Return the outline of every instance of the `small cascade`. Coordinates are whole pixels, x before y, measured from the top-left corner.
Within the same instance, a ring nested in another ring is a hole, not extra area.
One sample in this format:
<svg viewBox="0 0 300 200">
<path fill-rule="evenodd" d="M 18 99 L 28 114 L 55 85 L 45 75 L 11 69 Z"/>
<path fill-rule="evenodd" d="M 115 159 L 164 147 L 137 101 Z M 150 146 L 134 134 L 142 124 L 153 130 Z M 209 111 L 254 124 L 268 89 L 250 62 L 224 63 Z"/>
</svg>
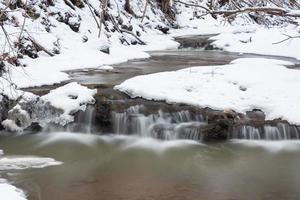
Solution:
<svg viewBox="0 0 300 200">
<path fill-rule="evenodd" d="M 67 126 L 67 131 L 70 132 L 77 132 L 88 133 L 92 133 L 93 131 L 93 127 L 95 116 L 95 107 L 91 105 L 87 106 L 85 111 L 78 114 L 75 120 L 75 123 L 72 123 Z"/>
<path fill-rule="evenodd" d="M 201 127 L 207 124 L 205 117 L 199 114 L 191 114 L 188 110 L 173 112 L 163 112 L 162 110 L 152 113 L 147 113 L 147 111 L 143 105 L 136 106 L 132 106 L 122 113 L 113 112 L 112 116 L 113 128 L 114 132 L 118 134 L 132 134 L 139 135 L 145 137 L 151 137 L 168 140 L 175 139 L 186 139 L 201 140 Z"/>
<path fill-rule="evenodd" d="M 261 127 L 256 127 L 248 125 L 244 125 L 239 127 L 237 131 L 233 134 L 232 138 L 237 139 L 258 140 L 296 140 L 300 138 L 300 128 L 296 126 L 287 124 L 285 123 L 279 123 L 275 125 L 265 125 Z"/>
</svg>

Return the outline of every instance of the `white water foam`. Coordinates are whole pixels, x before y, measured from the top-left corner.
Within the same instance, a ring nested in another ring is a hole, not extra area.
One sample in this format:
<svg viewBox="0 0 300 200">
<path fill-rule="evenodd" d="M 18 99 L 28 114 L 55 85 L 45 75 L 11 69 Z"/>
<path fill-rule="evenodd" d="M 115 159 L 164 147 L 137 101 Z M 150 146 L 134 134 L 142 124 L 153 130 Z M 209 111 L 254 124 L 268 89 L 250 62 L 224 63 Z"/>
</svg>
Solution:
<svg viewBox="0 0 300 200">
<path fill-rule="evenodd" d="M 229 141 L 234 144 L 236 144 L 244 145 L 244 146 L 252 148 L 262 148 L 270 152 L 275 153 L 286 151 L 290 152 L 293 151 L 300 151 L 300 141 L 296 140 L 288 140 L 276 141 L 258 140 L 248 140 L 234 139 Z"/>
<path fill-rule="evenodd" d="M 41 157 L 29 156 L 4 156 L 0 158 L 0 171 L 9 170 L 19 170 L 31 168 L 43 168 L 45 167 L 59 165 L 63 163 L 55 160 L 56 159 L 50 158 Z"/>
<path fill-rule="evenodd" d="M 94 146 L 97 142 L 114 143 L 119 143 L 121 149 L 125 149 L 138 148 L 151 150 L 159 152 L 164 151 L 171 148 L 179 148 L 184 147 L 190 145 L 204 145 L 198 141 L 188 140 L 173 140 L 165 141 L 153 138 L 142 137 L 135 135 L 136 136 L 120 135 L 94 135 L 81 133 L 59 132 L 54 133 L 42 134 L 36 135 L 43 137 L 42 144 L 41 142 L 40 146 L 45 146 L 50 144 L 57 143 L 64 141 L 75 142 L 87 146 Z"/>
</svg>

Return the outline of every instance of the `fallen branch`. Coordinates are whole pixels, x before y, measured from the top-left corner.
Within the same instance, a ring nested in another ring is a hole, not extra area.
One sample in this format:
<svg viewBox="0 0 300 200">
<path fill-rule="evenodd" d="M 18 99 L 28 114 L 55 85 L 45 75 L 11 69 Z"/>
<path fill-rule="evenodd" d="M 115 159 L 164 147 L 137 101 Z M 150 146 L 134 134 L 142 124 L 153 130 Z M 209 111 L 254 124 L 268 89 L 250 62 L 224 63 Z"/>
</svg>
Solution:
<svg viewBox="0 0 300 200">
<path fill-rule="evenodd" d="M 71 9 L 75 10 L 75 6 L 73 6 L 73 4 L 68 0 L 64 0 L 65 4 L 69 6 Z"/>
<path fill-rule="evenodd" d="M 180 0 L 174 0 L 175 3 L 179 3 L 188 6 L 197 7 L 202 9 L 206 11 L 208 15 L 209 14 L 210 14 L 214 17 L 217 15 L 224 15 L 225 17 L 229 17 L 243 13 L 258 12 L 262 12 L 273 15 L 290 17 L 294 17 L 299 18 L 300 16 L 300 12 L 293 12 L 292 10 L 288 10 L 281 8 L 261 7 L 249 7 L 240 9 L 232 10 L 212 10 L 204 6 L 203 6 L 196 4 L 187 3 Z"/>
<path fill-rule="evenodd" d="M 28 37 L 29 40 L 38 48 L 46 53 L 50 56 L 53 57 L 54 55 L 53 53 L 48 50 L 40 44 L 29 34 L 27 30 L 24 31 L 27 33 Z"/>
<path fill-rule="evenodd" d="M 124 29 L 120 29 L 121 33 L 125 32 L 126 33 L 132 35 L 134 38 L 135 36 L 135 39 L 140 43 L 138 44 L 145 45 L 147 44 L 139 38 L 137 37 L 139 36 L 137 36 L 133 33 L 130 31 Z"/>
<path fill-rule="evenodd" d="M 98 29 L 100 29 L 100 25 L 96 17 L 91 4 L 90 4 L 88 0 L 85 0 L 85 2 L 87 5 L 92 15 L 92 16 L 94 19 L 97 25 Z"/>
<path fill-rule="evenodd" d="M 180 0 L 174 0 L 174 3 L 178 3 L 188 6 L 194 7 L 198 7 L 203 9 L 207 11 L 208 13 L 212 13 L 212 10 L 209 9 L 203 6 L 195 4 L 187 3 Z"/>
<path fill-rule="evenodd" d="M 280 8 L 259 7 L 249 7 L 247 8 L 240 9 L 234 10 L 214 11 L 210 11 L 211 14 L 219 15 L 223 15 L 227 17 L 243 13 L 258 12 L 262 12 L 273 15 L 282 16 L 296 17 L 300 17 L 300 14 L 296 13 L 293 13 L 288 10 L 287 10 Z"/>
<path fill-rule="evenodd" d="M 286 38 L 280 41 L 273 43 L 271 44 L 275 44 L 273 45 L 278 44 L 279 44 L 289 40 L 291 39 L 300 38 L 300 34 L 299 36 L 292 36 L 285 34 L 282 35 L 286 36 Z"/>
</svg>

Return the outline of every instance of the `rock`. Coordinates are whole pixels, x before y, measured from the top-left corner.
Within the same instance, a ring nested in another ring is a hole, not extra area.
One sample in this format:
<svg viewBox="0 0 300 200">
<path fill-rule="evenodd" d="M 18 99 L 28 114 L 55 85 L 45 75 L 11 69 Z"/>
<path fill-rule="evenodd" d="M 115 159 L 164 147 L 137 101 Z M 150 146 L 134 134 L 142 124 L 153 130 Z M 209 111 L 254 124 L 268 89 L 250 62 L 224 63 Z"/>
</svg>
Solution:
<svg viewBox="0 0 300 200">
<path fill-rule="evenodd" d="M 33 131 L 33 133 L 37 133 L 41 131 L 42 131 L 43 128 L 38 124 L 40 123 L 34 122 L 30 125 L 30 126 L 25 129 L 25 131 L 28 131 L 32 133 Z"/>
<path fill-rule="evenodd" d="M 1 109 L 0 116 L 0 121 L 1 122 L 7 118 L 8 112 L 12 103 L 8 98 L 8 97 L 4 95 L 0 95 L 0 111 Z M 0 124 L 0 130 L 3 130 L 4 128 L 1 123 Z"/>
<path fill-rule="evenodd" d="M 137 45 L 139 43 L 135 40 L 132 40 L 131 43 L 133 45 Z"/>
<path fill-rule="evenodd" d="M 123 24 L 122 26 L 121 24 L 121 28 L 127 30 L 128 26 Z"/>
<path fill-rule="evenodd" d="M 256 120 L 260 120 L 264 121 L 266 117 L 264 112 L 258 109 L 254 109 L 251 111 L 247 111 L 246 113 L 246 117 L 250 118 L 248 119 Z"/>
<path fill-rule="evenodd" d="M 230 129 L 230 124 L 228 120 L 223 119 L 221 120 L 217 120 L 216 122 L 212 123 L 211 123 L 206 126 L 201 130 L 202 136 L 203 141 L 207 142 L 218 141 L 226 140 L 228 137 L 228 136 Z"/>
<path fill-rule="evenodd" d="M 40 17 L 40 13 L 39 13 L 34 9 L 36 8 L 32 8 L 28 7 L 26 10 L 26 14 L 31 18 L 34 20 Z"/>
<path fill-rule="evenodd" d="M 168 34 L 169 30 L 170 30 L 169 27 L 167 27 L 157 26 L 156 29 L 157 29 L 163 33 L 166 34 Z"/>
<path fill-rule="evenodd" d="M 83 0 L 71 0 L 72 4 L 80 8 L 81 8 L 85 7 L 83 2 L 81 1 Z"/>
<path fill-rule="evenodd" d="M 103 130 L 108 131 L 112 131 L 112 125 L 111 108 L 111 103 L 105 101 L 101 102 L 97 101 L 95 109 L 95 124 L 100 128 Z"/>
<path fill-rule="evenodd" d="M 120 17 L 119 16 L 117 20 L 119 25 L 122 25 L 124 21 L 122 21 L 124 20 Z"/>
<path fill-rule="evenodd" d="M 101 52 L 108 54 L 110 54 L 110 47 L 109 43 L 105 42 L 103 42 L 99 49 L 100 49 Z"/>
</svg>

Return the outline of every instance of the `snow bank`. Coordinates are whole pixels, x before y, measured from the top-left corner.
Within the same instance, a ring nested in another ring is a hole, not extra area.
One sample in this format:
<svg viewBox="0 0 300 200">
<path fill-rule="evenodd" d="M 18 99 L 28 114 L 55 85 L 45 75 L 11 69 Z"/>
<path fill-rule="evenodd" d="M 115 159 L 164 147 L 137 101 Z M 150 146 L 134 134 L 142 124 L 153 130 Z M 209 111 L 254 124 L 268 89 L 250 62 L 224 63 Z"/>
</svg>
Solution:
<svg viewBox="0 0 300 200">
<path fill-rule="evenodd" d="M 124 26 L 132 26 L 132 33 L 138 35 L 148 45 L 128 45 L 135 41 L 132 35 L 124 33 L 122 34 L 117 31 L 107 31 L 104 28 L 99 39 L 98 35 L 99 29 L 92 13 L 87 5 L 82 8 L 75 7 L 72 9 L 63 1 L 54 1 L 54 6 L 49 5 L 45 6 L 46 2 L 37 1 L 33 1 L 28 4 L 38 13 L 39 17 L 34 20 L 26 20 L 24 27 L 26 31 L 25 36 L 29 33 L 32 38 L 44 47 L 51 52 L 60 52 L 52 57 L 41 51 L 37 53 L 37 58 L 33 59 L 27 56 L 20 60 L 27 67 L 11 67 L 10 72 L 10 79 L 20 88 L 47 85 L 69 80 L 68 74 L 62 71 L 84 68 L 96 68 L 102 65 L 109 65 L 128 61 L 129 59 L 144 58 L 148 58 L 150 55 L 144 51 L 172 48 L 176 48 L 179 44 L 174 41 L 172 37 L 162 34 L 162 32 L 156 29 L 157 25 L 166 26 L 162 19 L 163 13 L 158 9 L 154 11 L 148 6 L 145 18 L 142 23 L 140 18 L 131 17 L 124 9 L 123 1 L 112 1 L 109 9 L 109 13 L 116 18 L 120 18 L 120 23 Z M 18 39 L 21 25 L 24 19 L 24 10 L 20 9 L 15 12 L 8 12 L 9 17 L 15 19 L 15 24 L 8 22 L 4 23 L 6 30 L 13 41 Z M 144 13 L 139 9 L 145 6 L 146 1 L 131 1 L 131 7 L 139 17 Z M 100 1 L 96 0 L 90 0 L 89 3 L 94 8 L 98 8 L 101 6 Z M 67 20 L 71 24 L 80 24 L 79 30 L 73 31 L 66 22 Z M 0 44 L 7 50 L 6 42 L 4 36 L 0 35 Z M 109 48 L 109 54 L 102 52 L 103 48 Z M 112 24 L 107 21 L 109 29 L 113 29 Z"/>
<path fill-rule="evenodd" d="M 279 56 L 292 57 L 300 60 L 300 38 L 293 38 L 286 40 L 289 36 L 300 36 L 300 28 L 291 25 L 283 28 L 281 27 L 266 28 L 264 27 L 258 27 L 255 29 L 250 29 L 246 30 L 238 29 L 232 32 L 223 33 L 210 39 L 216 40 L 213 44 L 217 47 L 222 49 L 226 51 L 236 52 L 249 53 L 261 54 Z"/>
<path fill-rule="evenodd" d="M 249 58 L 247 59 L 239 59 L 234 61 L 230 64 L 222 66 L 213 66 L 186 68 L 178 71 L 157 73 L 143 76 L 138 76 L 128 80 L 117 86 L 115 88 L 128 94 L 132 97 L 141 97 L 151 100 L 163 100 L 169 103 L 183 103 L 203 107 L 210 107 L 216 109 L 232 109 L 244 113 L 255 108 L 261 109 L 265 112 L 268 119 L 281 118 L 296 124 L 300 124 L 300 94 L 298 91 L 300 87 L 300 71 L 286 68 L 284 65 L 291 65 L 292 63 L 284 61 L 265 59 Z"/>
<path fill-rule="evenodd" d="M 26 199 L 25 195 L 23 191 L 19 189 L 14 186 L 7 183 L 2 179 L 1 181 L 0 179 L 0 193 L 1 199 L 6 200 L 26 200 Z"/>
</svg>

